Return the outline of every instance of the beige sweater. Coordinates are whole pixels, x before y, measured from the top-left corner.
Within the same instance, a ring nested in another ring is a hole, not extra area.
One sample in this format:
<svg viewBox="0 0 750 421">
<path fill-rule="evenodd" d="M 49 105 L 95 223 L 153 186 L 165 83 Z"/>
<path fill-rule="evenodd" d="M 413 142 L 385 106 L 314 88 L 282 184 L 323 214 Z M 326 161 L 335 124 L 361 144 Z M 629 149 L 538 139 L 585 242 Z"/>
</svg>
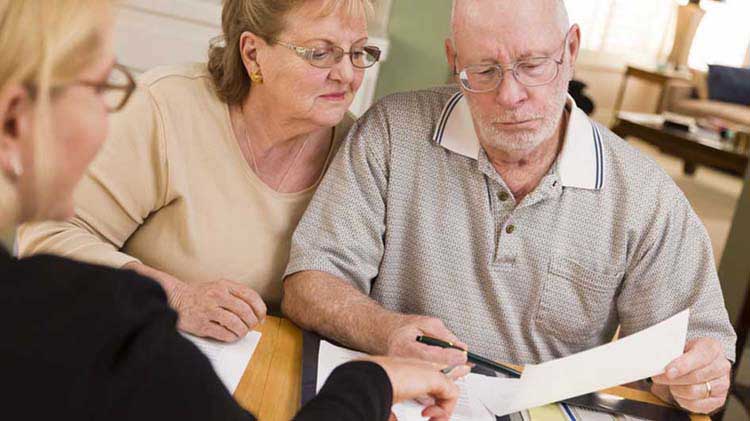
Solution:
<svg viewBox="0 0 750 421">
<path fill-rule="evenodd" d="M 156 69 L 144 75 L 136 92 L 127 107 L 113 118 L 110 137 L 76 192 L 76 217 L 70 222 L 27 225 L 19 228 L 18 241 L 20 255 L 51 253 L 119 268 L 130 262 L 137 261 L 170 274 L 187 283 L 194 283 L 227 279 L 245 283 L 258 292 L 270 307 L 278 307 L 281 297 L 281 280 L 288 258 L 291 236 L 317 185 L 299 193 L 285 194 L 273 191 L 258 178 L 245 161 L 231 127 L 228 107 L 215 96 L 205 64 Z M 348 116 L 336 129 L 332 156 L 354 120 Z"/>
</svg>

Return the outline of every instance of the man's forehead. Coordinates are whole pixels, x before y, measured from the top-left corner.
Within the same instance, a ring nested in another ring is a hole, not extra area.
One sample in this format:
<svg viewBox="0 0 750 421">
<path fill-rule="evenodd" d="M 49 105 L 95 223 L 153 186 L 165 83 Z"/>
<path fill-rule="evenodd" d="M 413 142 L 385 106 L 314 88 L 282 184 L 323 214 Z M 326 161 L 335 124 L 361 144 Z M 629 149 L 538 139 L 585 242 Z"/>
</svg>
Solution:
<svg viewBox="0 0 750 421">
<path fill-rule="evenodd" d="M 454 38 L 455 46 L 462 56 L 477 59 L 516 59 L 543 54 L 548 54 L 554 52 L 562 42 L 562 35 L 557 31 L 546 31 L 514 30 L 514 28 L 488 28 L 474 27 L 457 33 Z"/>
<path fill-rule="evenodd" d="M 462 55 L 471 56 L 476 59 L 490 59 L 499 56 L 518 58 L 553 52 L 561 43 L 567 26 L 566 17 L 561 15 L 556 5 L 556 0 L 526 0 L 522 1 L 500 0 L 458 0 L 454 12 L 453 35 L 456 46 Z"/>
<path fill-rule="evenodd" d="M 568 28 L 567 15 L 563 5 L 557 0 L 456 0 L 452 18 L 454 36 L 458 37 L 461 33 L 478 34 L 485 33 L 496 37 L 500 35 L 506 37 L 523 35 L 543 38 L 544 34 L 553 37 Z"/>
</svg>

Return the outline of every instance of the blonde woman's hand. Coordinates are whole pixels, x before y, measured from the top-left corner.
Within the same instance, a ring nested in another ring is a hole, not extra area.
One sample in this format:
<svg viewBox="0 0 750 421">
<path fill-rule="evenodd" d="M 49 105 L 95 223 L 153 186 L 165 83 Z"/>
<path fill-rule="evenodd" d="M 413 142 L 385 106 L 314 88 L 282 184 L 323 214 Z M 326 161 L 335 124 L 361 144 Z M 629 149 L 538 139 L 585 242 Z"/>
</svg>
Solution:
<svg viewBox="0 0 750 421">
<path fill-rule="evenodd" d="M 267 309 L 262 299 L 254 290 L 243 284 L 227 280 L 195 284 L 183 284 L 173 295 L 172 304 L 179 315 L 178 324 L 178 329 L 198 336 L 211 338 L 226 342 L 232 342 L 242 338 L 265 318 Z"/>
<path fill-rule="evenodd" d="M 391 382 L 393 393 L 393 402 L 396 403 L 415 399 L 427 406 L 421 414 L 433 421 L 449 420 L 459 397 L 459 388 L 453 381 L 469 373 L 470 369 L 467 365 L 456 366 L 447 375 L 440 371 L 448 366 L 419 360 L 393 357 L 369 357 L 364 360 L 376 363 L 385 370 Z"/>
</svg>

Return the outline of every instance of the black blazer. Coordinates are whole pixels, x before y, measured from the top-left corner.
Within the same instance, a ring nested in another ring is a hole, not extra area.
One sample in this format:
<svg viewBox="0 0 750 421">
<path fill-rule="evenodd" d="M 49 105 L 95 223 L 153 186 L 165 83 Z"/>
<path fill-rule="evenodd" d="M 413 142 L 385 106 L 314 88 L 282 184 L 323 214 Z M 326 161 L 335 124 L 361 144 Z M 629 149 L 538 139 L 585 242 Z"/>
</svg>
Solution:
<svg viewBox="0 0 750 421">
<path fill-rule="evenodd" d="M 177 314 L 167 305 L 165 293 L 157 283 L 136 273 L 81 263 L 53 256 L 39 256 L 17 260 L 0 247 L 0 394 L 6 419 L 145 420 L 254 420 L 253 416 L 238 405 L 214 373 L 207 358 L 176 331 Z M 302 420 L 344 419 L 387 420 L 390 413 L 392 390 L 387 375 L 381 367 L 372 363 L 351 363 L 337 369 L 316 398 L 303 408 L 295 419 Z"/>
</svg>

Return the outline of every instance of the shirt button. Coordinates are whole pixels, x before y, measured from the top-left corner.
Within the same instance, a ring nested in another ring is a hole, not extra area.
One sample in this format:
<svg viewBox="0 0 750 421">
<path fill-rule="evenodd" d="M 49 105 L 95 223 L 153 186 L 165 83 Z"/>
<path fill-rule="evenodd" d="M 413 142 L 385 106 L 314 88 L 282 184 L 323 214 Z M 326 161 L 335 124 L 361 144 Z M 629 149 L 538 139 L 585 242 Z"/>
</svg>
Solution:
<svg viewBox="0 0 750 421">
<path fill-rule="evenodd" d="M 509 199 L 509 195 L 507 192 L 503 191 L 498 194 L 499 201 L 504 202 L 508 200 Z"/>
<path fill-rule="evenodd" d="M 513 224 L 506 226 L 506 230 L 507 234 L 512 234 L 515 230 L 516 229 L 515 225 L 511 225 Z"/>
</svg>

